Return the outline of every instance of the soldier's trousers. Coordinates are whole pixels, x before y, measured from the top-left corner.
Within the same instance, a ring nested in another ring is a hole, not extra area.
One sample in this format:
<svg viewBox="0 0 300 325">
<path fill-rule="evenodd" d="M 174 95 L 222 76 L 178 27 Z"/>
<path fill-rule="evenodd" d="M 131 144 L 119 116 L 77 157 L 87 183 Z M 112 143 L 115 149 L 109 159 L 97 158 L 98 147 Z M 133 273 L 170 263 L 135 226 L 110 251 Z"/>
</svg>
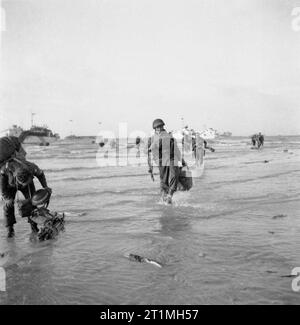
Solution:
<svg viewBox="0 0 300 325">
<path fill-rule="evenodd" d="M 4 202 L 3 210 L 4 212 L 4 223 L 6 227 L 12 226 L 16 223 L 15 212 L 15 199 L 17 191 L 17 189 L 13 187 L 10 187 L 6 189 L 4 197 L 5 197 Z M 31 198 L 31 197 L 35 191 L 35 187 L 33 182 L 23 189 L 19 189 L 22 193 L 24 195 L 25 199 L 27 199 Z"/>
<path fill-rule="evenodd" d="M 177 190 L 178 183 L 180 170 L 179 167 L 175 166 L 161 166 L 159 167 L 160 175 L 160 189 L 165 193 L 171 195 L 173 195 Z"/>
</svg>

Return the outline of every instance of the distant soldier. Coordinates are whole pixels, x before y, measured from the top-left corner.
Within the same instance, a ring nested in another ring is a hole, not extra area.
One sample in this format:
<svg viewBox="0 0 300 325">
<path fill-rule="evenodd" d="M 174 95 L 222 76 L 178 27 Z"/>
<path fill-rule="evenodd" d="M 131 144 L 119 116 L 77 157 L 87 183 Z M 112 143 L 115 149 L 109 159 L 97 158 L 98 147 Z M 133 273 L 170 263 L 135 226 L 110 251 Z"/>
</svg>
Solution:
<svg viewBox="0 0 300 325">
<path fill-rule="evenodd" d="M 261 133 L 261 131 L 258 135 L 258 148 L 259 148 L 264 145 L 264 137 Z"/>
<path fill-rule="evenodd" d="M 203 158 L 205 155 L 205 149 L 212 151 L 210 152 L 215 152 L 215 149 L 211 147 L 208 146 L 207 141 L 202 138 L 199 133 L 195 133 L 192 139 L 192 149 L 194 153 L 194 158 L 195 156 L 196 163 L 201 165 L 203 162 Z"/>
</svg>

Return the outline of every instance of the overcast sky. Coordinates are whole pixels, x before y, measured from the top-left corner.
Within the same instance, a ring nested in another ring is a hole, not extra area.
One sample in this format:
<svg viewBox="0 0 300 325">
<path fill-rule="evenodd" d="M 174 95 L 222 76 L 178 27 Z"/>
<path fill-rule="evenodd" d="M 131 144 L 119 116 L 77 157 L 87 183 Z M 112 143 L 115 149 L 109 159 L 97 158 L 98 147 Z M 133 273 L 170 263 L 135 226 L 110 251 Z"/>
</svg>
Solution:
<svg viewBox="0 0 300 325">
<path fill-rule="evenodd" d="M 76 134 L 91 135 L 98 133 L 100 120 L 103 129 L 116 130 L 119 122 L 128 122 L 129 130 L 139 130 L 150 131 L 153 118 L 162 117 L 170 130 L 180 127 L 182 116 L 192 128 L 212 127 L 222 131 L 231 131 L 236 135 L 247 135 L 260 131 L 266 134 L 300 134 L 300 32 L 292 30 L 292 9 L 300 6 L 300 0 L 83 0 L 3 0 L 2 5 L 5 15 L 5 30 L 2 34 L 1 63 L 1 112 L 0 131 L 13 124 L 30 127 L 30 111 L 37 113 L 35 120 L 39 124 L 48 124 L 53 130 L 64 136 L 70 133 L 71 127 L 69 120 L 73 120 L 73 130 Z"/>
</svg>

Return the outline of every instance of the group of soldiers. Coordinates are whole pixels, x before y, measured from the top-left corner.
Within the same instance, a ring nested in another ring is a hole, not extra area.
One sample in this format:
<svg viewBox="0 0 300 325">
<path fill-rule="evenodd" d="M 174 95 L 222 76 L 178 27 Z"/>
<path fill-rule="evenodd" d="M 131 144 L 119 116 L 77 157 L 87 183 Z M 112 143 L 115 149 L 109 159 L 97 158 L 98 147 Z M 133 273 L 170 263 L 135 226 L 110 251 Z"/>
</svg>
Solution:
<svg viewBox="0 0 300 325">
<path fill-rule="evenodd" d="M 5 225 L 7 229 L 7 237 L 11 238 L 15 236 L 14 226 L 16 222 L 15 213 L 15 202 L 18 191 L 22 193 L 25 199 L 19 207 L 19 210 L 22 217 L 26 217 L 31 226 L 32 232 L 37 234 L 39 230 L 36 222 L 33 222 L 33 196 L 36 196 L 35 201 L 35 206 L 38 205 L 47 209 L 52 191 L 48 186 L 44 172 L 36 165 L 26 159 L 26 153 L 21 144 L 18 138 L 12 137 L 0 138 L 0 187 L 1 197 L 4 202 L 3 210 L 4 214 Z M 149 172 L 154 180 L 153 167 L 154 163 L 159 168 L 160 186 L 162 200 L 168 204 L 172 204 L 172 197 L 177 190 L 190 190 L 192 186 L 191 179 L 184 178 L 181 172 L 187 165 L 175 139 L 171 133 L 166 131 L 164 121 L 160 119 L 156 119 L 153 123 L 154 135 L 149 139 L 147 148 L 148 156 Z M 196 134 L 192 139 L 190 144 L 196 161 L 201 161 L 200 153 L 203 153 L 204 149 L 215 150 L 212 148 L 208 147 L 206 141 Z M 36 191 L 34 182 L 34 178 L 38 178 L 43 190 Z M 136 145 L 140 145 L 141 139 L 137 139 Z"/>
<path fill-rule="evenodd" d="M 261 133 L 260 131 L 258 134 L 254 134 L 251 138 L 252 144 L 254 148 L 260 149 L 264 144 L 264 137 Z"/>
</svg>

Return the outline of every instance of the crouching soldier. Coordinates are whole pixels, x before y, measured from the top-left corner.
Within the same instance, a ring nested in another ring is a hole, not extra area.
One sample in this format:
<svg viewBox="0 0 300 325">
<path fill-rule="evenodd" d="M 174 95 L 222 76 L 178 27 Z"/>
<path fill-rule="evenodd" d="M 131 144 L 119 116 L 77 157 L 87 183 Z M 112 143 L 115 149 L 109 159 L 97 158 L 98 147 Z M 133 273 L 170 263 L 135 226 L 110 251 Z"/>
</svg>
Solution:
<svg viewBox="0 0 300 325">
<path fill-rule="evenodd" d="M 44 189 L 47 189 L 51 194 L 52 190 L 48 186 L 44 172 L 36 165 L 30 162 L 13 158 L 0 168 L 0 189 L 2 197 L 4 201 L 4 215 L 5 225 L 7 228 L 7 237 L 10 238 L 14 237 L 14 224 L 16 223 L 14 203 L 17 191 L 19 191 L 25 196 L 25 203 L 29 203 L 28 208 L 26 209 L 21 207 L 21 217 L 27 217 L 33 232 L 38 233 L 38 228 L 36 223 L 32 222 L 30 218 L 32 212 L 29 201 L 35 192 L 35 186 L 33 180 L 36 177 Z"/>
</svg>

